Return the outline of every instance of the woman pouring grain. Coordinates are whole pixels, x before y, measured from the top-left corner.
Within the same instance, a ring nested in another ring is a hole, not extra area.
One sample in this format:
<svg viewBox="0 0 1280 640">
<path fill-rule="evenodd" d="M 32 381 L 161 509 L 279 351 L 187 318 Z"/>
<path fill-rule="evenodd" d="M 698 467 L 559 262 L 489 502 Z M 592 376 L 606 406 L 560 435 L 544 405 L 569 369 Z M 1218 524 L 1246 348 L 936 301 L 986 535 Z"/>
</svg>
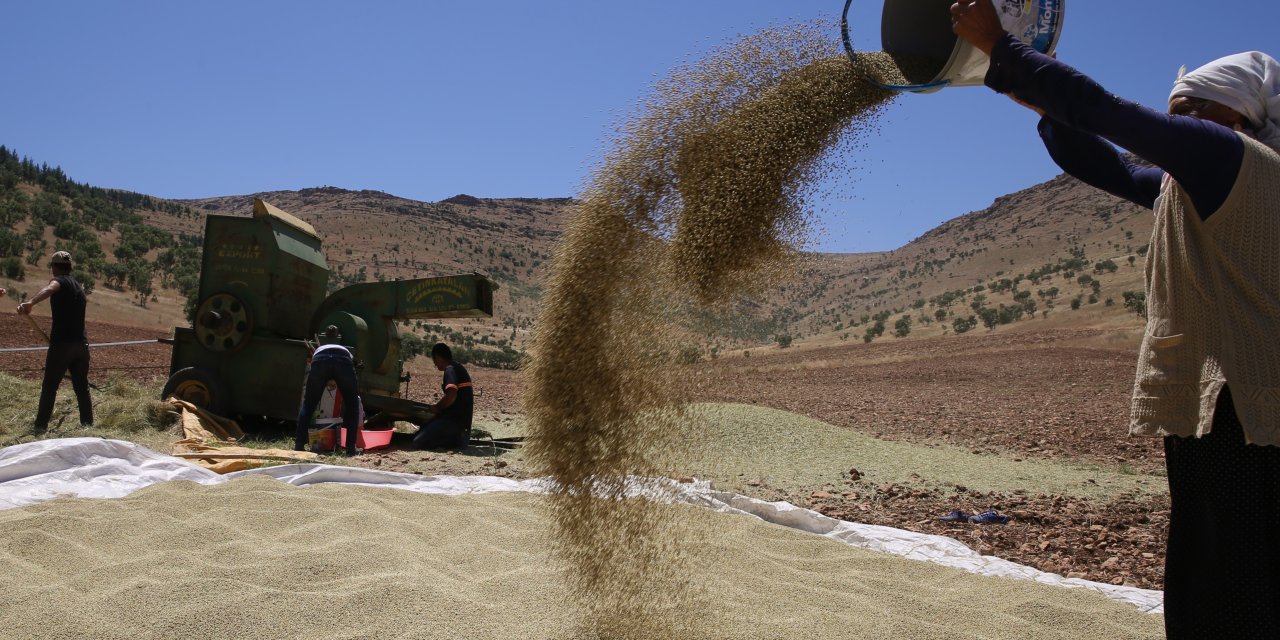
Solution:
<svg viewBox="0 0 1280 640">
<path fill-rule="evenodd" d="M 1042 114 L 1039 132 L 1052 158 L 1068 173 L 1091 185 L 1155 210 L 1156 218 L 1146 273 L 1148 323 L 1140 352 L 1131 410 L 1130 433 L 1164 437 L 1172 507 L 1165 575 L 1165 625 L 1168 638 L 1280 638 L 1280 553 L 1270 535 L 1280 526 L 1280 354 L 1273 336 L 1280 325 L 1280 116 L 1280 63 L 1264 53 L 1250 52 L 1221 58 L 1177 79 L 1165 114 L 1115 97 L 1078 71 L 1038 53 L 1004 32 L 990 0 L 962 0 L 951 7 L 955 32 L 992 57 L 985 84 Z M 1126 161 L 1108 142 L 1124 148 L 1155 167 Z"/>
</svg>

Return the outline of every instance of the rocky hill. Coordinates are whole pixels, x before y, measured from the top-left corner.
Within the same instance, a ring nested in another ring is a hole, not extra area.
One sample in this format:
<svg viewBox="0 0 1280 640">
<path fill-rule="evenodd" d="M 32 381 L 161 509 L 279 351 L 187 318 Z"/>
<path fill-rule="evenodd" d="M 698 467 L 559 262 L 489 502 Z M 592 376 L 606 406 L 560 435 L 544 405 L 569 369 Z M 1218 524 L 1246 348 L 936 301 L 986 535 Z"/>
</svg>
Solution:
<svg viewBox="0 0 1280 640">
<path fill-rule="evenodd" d="M 1062 176 L 996 200 L 989 208 L 956 217 L 894 251 L 863 254 L 807 254 L 795 273 L 783 274 L 762 299 L 742 301 L 727 310 L 697 313 L 689 323 L 691 340 L 704 356 L 769 345 L 820 345 L 849 341 L 879 341 L 998 328 L 1011 323 L 1132 328 L 1139 325 L 1142 259 L 1151 229 L 1150 213 Z M 198 240 L 207 214 L 248 215 L 257 196 L 313 224 L 321 235 L 332 272 L 331 288 L 357 282 L 477 272 L 488 275 L 498 286 L 493 320 L 408 325 L 416 333 L 512 351 L 523 349 L 533 327 L 541 288 L 556 240 L 573 206 L 572 199 L 487 199 L 464 194 L 429 204 L 378 192 L 324 187 L 173 202 L 126 193 L 135 204 L 126 214 L 173 237 Z M 34 213 L 37 204 L 61 201 L 70 219 L 98 216 L 90 203 L 40 172 L 8 179 L 9 195 L 0 194 L 12 235 L 27 239 L 26 254 L 48 254 L 67 243 L 54 224 L 32 230 L 32 226 L 49 223 Z M 139 297 L 124 278 L 108 281 L 95 298 L 112 309 L 107 320 L 140 326 L 182 324 L 183 290 L 160 262 L 165 247 L 148 245 L 130 264 L 150 265 L 157 271 L 151 293 Z M 140 232 L 138 227 L 97 223 L 107 271 L 118 248 Z M 25 293 L 31 283 L 0 277 Z M 25 255 L 27 265 L 42 265 L 40 256 Z"/>
<path fill-rule="evenodd" d="M 1017 321 L 1046 320 L 1077 326 L 1137 324 L 1134 303 L 1125 308 L 1125 293 L 1141 294 L 1145 252 L 1152 227 L 1152 213 L 1062 175 L 1052 180 L 996 200 L 990 207 L 949 220 L 895 251 L 871 254 L 819 254 L 811 256 L 801 275 L 777 290 L 773 303 L 775 331 L 799 339 L 862 339 L 879 314 L 887 325 L 882 337 L 889 337 L 903 316 L 910 318 L 911 335 L 956 331 L 956 321 L 973 317 L 982 329 L 984 316 Z M 999 318 L 1002 304 L 1008 312 Z"/>
<path fill-rule="evenodd" d="M 453 321 L 446 324 L 488 342 L 522 348 L 536 317 L 537 301 L 553 247 L 572 202 L 567 199 L 484 199 L 462 194 L 434 204 L 410 200 L 375 191 L 351 191 L 328 187 L 184 201 L 181 203 L 205 214 L 249 215 L 256 196 L 311 223 L 320 235 L 332 274 L 330 288 L 357 283 L 477 272 L 487 275 L 496 285 L 493 320 Z"/>
</svg>

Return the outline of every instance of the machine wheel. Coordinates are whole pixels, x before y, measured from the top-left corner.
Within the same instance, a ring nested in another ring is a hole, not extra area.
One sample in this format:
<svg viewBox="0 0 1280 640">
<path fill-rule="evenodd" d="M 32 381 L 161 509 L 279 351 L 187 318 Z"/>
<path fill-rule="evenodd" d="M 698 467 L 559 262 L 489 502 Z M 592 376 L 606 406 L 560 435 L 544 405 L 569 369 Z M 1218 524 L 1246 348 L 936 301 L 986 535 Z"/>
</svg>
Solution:
<svg viewBox="0 0 1280 640">
<path fill-rule="evenodd" d="M 196 367 L 188 367 L 175 372 L 167 381 L 162 392 L 162 400 L 174 396 L 220 416 L 225 416 L 230 406 L 228 393 L 225 385 L 217 375 L 208 369 Z"/>
<path fill-rule="evenodd" d="M 253 325 L 248 307 L 236 296 L 226 293 L 219 293 L 206 298 L 197 308 L 193 325 L 198 343 L 206 349 L 216 352 L 235 352 L 247 345 L 252 335 Z"/>
</svg>

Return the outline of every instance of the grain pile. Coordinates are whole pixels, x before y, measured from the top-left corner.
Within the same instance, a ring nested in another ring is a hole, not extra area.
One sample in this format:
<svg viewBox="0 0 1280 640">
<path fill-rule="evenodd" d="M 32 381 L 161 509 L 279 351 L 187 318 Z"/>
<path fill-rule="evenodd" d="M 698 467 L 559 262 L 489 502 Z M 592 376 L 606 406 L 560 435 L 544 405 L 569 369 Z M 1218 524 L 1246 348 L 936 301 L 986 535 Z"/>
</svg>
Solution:
<svg viewBox="0 0 1280 640">
<path fill-rule="evenodd" d="M 693 619 L 699 598 L 689 577 L 698 561 L 683 552 L 696 546 L 668 509 L 628 496 L 629 478 L 668 474 L 687 427 L 681 381 L 668 368 L 677 355 L 677 311 L 691 304 L 718 304 L 733 300 L 783 273 L 806 234 L 805 199 L 837 165 L 822 161 L 826 150 L 866 129 L 891 95 L 869 84 L 837 49 L 828 24 L 807 24 L 763 31 L 672 73 L 620 128 L 611 148 L 585 188 L 553 259 L 527 372 L 526 411 L 530 424 L 529 459 L 559 487 L 550 499 L 556 552 L 566 563 L 571 592 L 583 608 L 583 622 L 593 633 L 609 638 L 671 635 L 681 620 Z"/>
<path fill-rule="evenodd" d="M 264 477 L 250 476 L 212 487 L 168 481 L 115 500 L 64 499 L 0 513 L 0 628 L 5 638 L 167 639 L 172 638 L 349 638 L 590 639 L 576 625 L 561 576 L 544 554 L 551 532 L 541 496 L 504 494 L 442 497 L 391 489 L 330 485 L 298 488 Z M 1161 618 L 1109 601 L 1094 592 L 977 576 L 939 566 L 850 548 L 837 542 L 744 518 L 675 505 L 679 520 L 697 533 L 698 553 L 716 564 L 689 578 L 702 581 L 717 607 L 702 613 L 697 630 L 666 637 L 689 639 L 1002 639 L 1161 638 Z"/>
</svg>

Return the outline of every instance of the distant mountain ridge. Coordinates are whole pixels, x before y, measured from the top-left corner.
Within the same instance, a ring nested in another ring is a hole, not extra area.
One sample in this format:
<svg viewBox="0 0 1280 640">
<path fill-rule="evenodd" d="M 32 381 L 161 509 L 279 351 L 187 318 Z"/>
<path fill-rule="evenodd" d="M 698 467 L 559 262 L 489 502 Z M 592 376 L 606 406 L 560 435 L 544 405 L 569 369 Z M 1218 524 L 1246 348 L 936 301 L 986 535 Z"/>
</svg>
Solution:
<svg viewBox="0 0 1280 640">
<path fill-rule="evenodd" d="M 762 300 L 745 301 L 726 311 L 697 313 L 689 326 L 702 354 L 769 344 L 795 344 L 887 339 L 982 329 L 982 321 L 999 316 L 991 327 L 1010 322 L 1050 322 L 1069 325 L 1136 326 L 1139 322 L 1133 308 L 1123 306 L 1126 293 L 1140 292 L 1143 255 L 1151 230 L 1151 213 L 1061 175 L 1046 182 L 996 199 L 990 207 L 952 218 L 894 251 L 857 254 L 807 253 L 799 272 L 778 282 Z M 476 272 L 488 275 L 498 286 L 493 320 L 450 323 L 450 331 L 463 332 L 479 343 L 523 350 L 533 327 L 549 259 L 575 201 L 570 198 L 484 198 L 462 193 L 438 202 L 422 202 L 372 190 L 357 191 L 329 187 L 183 200 L 146 199 L 159 204 L 137 212 L 148 225 L 185 238 L 202 234 L 205 214 L 248 215 L 254 198 L 261 198 L 313 224 L 322 238 L 334 284 Z M 41 192 L 39 185 L 26 185 L 26 192 Z M 49 237 L 49 253 L 59 239 Z M 108 253 L 115 240 L 106 238 Z"/>
</svg>

